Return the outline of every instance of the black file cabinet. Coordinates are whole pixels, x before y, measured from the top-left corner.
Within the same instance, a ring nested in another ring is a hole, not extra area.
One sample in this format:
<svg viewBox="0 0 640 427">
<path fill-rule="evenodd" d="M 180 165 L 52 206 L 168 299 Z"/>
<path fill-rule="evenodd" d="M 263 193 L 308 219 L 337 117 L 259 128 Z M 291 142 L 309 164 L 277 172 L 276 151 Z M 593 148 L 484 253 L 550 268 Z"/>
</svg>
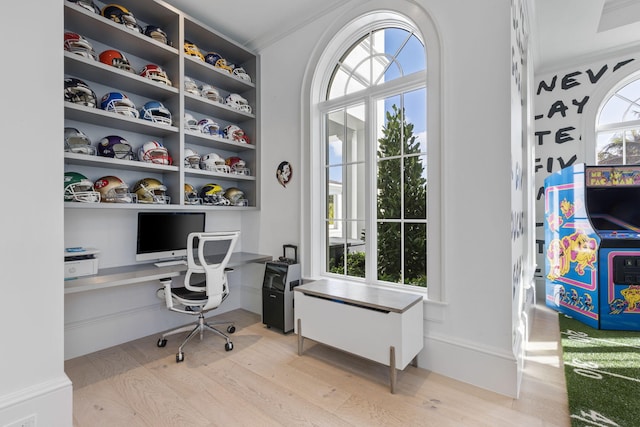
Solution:
<svg viewBox="0 0 640 427">
<path fill-rule="evenodd" d="M 296 263 L 278 262 L 266 262 L 262 291 L 262 322 L 269 328 L 273 327 L 282 330 L 285 334 L 294 330 L 293 299 L 293 289 L 300 284 L 301 278 L 301 271 L 300 264 Z"/>
</svg>

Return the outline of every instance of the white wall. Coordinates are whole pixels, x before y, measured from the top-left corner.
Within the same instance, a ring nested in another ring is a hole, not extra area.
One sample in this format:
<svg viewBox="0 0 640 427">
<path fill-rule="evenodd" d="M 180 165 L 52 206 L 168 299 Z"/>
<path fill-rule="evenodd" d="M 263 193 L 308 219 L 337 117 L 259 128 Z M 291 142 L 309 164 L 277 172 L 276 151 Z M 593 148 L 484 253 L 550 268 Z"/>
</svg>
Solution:
<svg viewBox="0 0 640 427">
<path fill-rule="evenodd" d="M 536 288 L 539 301 L 544 301 L 546 272 L 545 265 L 544 226 L 544 179 L 564 167 L 579 163 L 595 164 L 595 154 L 592 150 L 594 145 L 585 143 L 589 139 L 593 140 L 593 133 L 597 111 L 604 97 L 617 82 L 640 69 L 640 57 L 635 49 L 628 49 L 595 58 L 585 58 L 584 62 L 570 65 L 536 76 L 535 116 L 536 184 L 536 211 L 537 261 L 538 267 Z"/>
<path fill-rule="evenodd" d="M 21 48 L 9 49 L 11 58 L 2 68 L 3 93 L 0 111 L 3 144 L 8 155 L 0 169 L 0 177 L 6 185 L 6 196 L 2 203 L 2 221 L 0 225 L 0 258 L 3 306 L 0 315 L 2 342 L 0 370 L 0 425 L 5 425 L 34 415 L 38 426 L 70 426 L 72 414 L 71 383 L 64 373 L 63 356 L 63 281 L 62 256 L 63 252 L 62 149 L 63 120 L 62 81 L 62 8 L 59 2 L 38 2 L 35 8 L 33 2 L 17 2 L 11 6 L 11 16 L 0 28 L 1 39 L 7 42 L 18 38 Z"/>
<path fill-rule="evenodd" d="M 261 52 L 263 168 L 262 209 L 254 227 L 260 235 L 260 251 L 273 250 L 282 240 L 299 238 L 299 231 L 291 229 L 299 220 L 299 208 L 309 193 L 308 188 L 278 188 L 275 178 L 269 178 L 280 160 L 291 160 L 294 167 L 294 183 L 316 159 L 300 158 L 301 149 L 308 141 L 309 129 L 301 129 L 301 114 L 307 106 L 301 105 L 304 78 L 311 59 L 316 58 L 327 40 L 348 21 L 377 6 L 402 10 L 418 7 L 435 21 L 441 37 L 443 87 L 442 94 L 443 141 L 442 166 L 443 200 L 442 211 L 443 303 L 428 303 L 425 308 L 425 346 L 419 366 L 508 395 L 517 395 L 517 369 L 512 347 L 512 295 L 510 165 L 511 142 L 510 119 L 511 88 L 510 1 L 464 2 L 465 13 L 460 13 L 460 2 L 419 0 L 414 2 L 351 1 L 329 14 L 283 38 Z"/>
</svg>

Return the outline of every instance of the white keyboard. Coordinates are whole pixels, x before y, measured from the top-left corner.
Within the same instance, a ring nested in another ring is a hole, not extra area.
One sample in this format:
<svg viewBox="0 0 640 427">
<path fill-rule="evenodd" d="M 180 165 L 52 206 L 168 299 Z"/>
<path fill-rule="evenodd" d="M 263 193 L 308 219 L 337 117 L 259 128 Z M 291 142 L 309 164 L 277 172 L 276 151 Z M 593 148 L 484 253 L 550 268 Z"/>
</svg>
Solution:
<svg viewBox="0 0 640 427">
<path fill-rule="evenodd" d="M 179 265 L 187 265 L 187 262 L 184 260 L 174 260 L 172 261 L 168 261 L 158 262 L 154 263 L 155 266 L 160 267 L 170 266 Z"/>
</svg>

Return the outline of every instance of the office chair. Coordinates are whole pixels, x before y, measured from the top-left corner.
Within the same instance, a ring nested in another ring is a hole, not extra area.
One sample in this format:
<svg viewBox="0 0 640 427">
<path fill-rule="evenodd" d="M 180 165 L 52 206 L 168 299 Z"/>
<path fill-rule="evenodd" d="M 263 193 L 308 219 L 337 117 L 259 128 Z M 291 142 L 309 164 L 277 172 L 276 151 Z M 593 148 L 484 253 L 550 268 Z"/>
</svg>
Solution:
<svg viewBox="0 0 640 427">
<path fill-rule="evenodd" d="M 181 363 L 184 359 L 183 348 L 189 340 L 199 333 L 201 340 L 205 329 L 215 333 L 226 339 L 225 350 L 230 352 L 233 348 L 233 344 L 225 333 L 213 327 L 212 325 L 229 324 L 226 330 L 229 334 L 235 332 L 235 327 L 232 322 L 223 322 L 211 323 L 205 322 L 204 314 L 209 311 L 215 309 L 225 300 L 229 293 L 227 274 L 231 269 L 226 268 L 240 233 L 235 232 L 217 232 L 189 233 L 187 240 L 187 270 L 184 277 L 184 287 L 171 287 L 171 279 L 162 280 L 163 287 L 159 291 L 159 296 L 163 296 L 167 307 L 171 311 L 198 316 L 198 322 L 164 333 L 157 343 L 157 347 L 165 347 L 167 342 L 166 337 L 182 332 L 191 331 L 177 350 L 176 361 Z M 205 246 L 209 243 L 219 251 L 221 246 L 228 244 L 223 254 L 205 257 Z M 197 239 L 197 248 L 194 248 L 194 239 Z M 197 250 L 197 259 L 193 254 Z M 201 281 L 203 274 L 205 280 Z"/>
</svg>

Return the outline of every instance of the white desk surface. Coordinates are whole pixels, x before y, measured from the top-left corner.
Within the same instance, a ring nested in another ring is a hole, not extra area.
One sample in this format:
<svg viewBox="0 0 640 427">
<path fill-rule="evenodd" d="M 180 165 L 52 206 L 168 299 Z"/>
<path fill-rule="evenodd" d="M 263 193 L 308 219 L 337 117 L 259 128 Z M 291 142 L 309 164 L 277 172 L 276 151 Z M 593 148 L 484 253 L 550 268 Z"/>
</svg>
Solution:
<svg viewBox="0 0 640 427">
<path fill-rule="evenodd" d="M 294 287 L 294 290 L 309 295 L 327 299 L 336 300 L 361 306 L 393 312 L 400 313 L 404 312 L 414 305 L 423 300 L 422 295 L 394 291 L 357 283 L 351 283 L 335 280 L 318 280 Z"/>
<path fill-rule="evenodd" d="M 188 268 L 185 264 L 158 267 L 151 263 L 141 263 L 125 266 L 100 269 L 96 275 L 87 276 L 71 279 L 64 280 L 65 294 L 95 290 L 138 283 L 175 277 L 178 276 Z M 231 257 L 227 267 L 232 268 L 251 263 L 261 263 L 273 260 L 272 256 L 243 252 L 234 252 Z"/>
</svg>

